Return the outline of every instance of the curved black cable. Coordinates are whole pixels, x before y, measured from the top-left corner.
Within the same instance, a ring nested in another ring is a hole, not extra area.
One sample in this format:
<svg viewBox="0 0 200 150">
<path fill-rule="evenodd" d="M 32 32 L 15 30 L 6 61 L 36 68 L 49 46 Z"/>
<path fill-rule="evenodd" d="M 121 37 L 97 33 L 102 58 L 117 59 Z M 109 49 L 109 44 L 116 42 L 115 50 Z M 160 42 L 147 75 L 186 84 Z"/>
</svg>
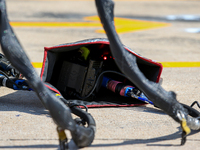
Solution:
<svg viewBox="0 0 200 150">
<path fill-rule="evenodd" d="M 183 104 L 183 107 L 187 109 L 189 115 L 195 118 L 200 117 L 200 112 L 193 108 L 191 107 L 193 106 L 189 106 L 185 104 L 181 103 L 182 106 Z"/>
<path fill-rule="evenodd" d="M 71 112 L 69 108 L 58 98 L 50 92 L 41 80 L 39 76 L 38 76 L 29 59 L 23 49 L 12 29 L 9 23 L 7 16 L 5 0 L 0 0 L 0 41 L 2 49 L 6 57 L 17 70 L 25 76 L 28 82 L 31 87 L 36 93 L 42 102 L 46 109 L 48 109 L 50 114 L 54 121 L 60 128 L 69 130 L 71 132 L 72 136 L 73 139 L 77 146 L 82 147 L 84 147 L 90 145 L 94 138 L 95 129 L 94 127 L 88 128 L 84 128 L 76 124 L 71 115 Z"/>
<path fill-rule="evenodd" d="M 116 32 L 114 24 L 114 16 L 113 12 L 114 6 L 114 2 L 111 0 L 95 0 L 99 16 L 110 43 L 111 52 L 114 58 L 117 65 L 121 71 L 121 72 L 125 74 L 129 80 L 141 90 L 147 97 L 150 100 L 157 106 L 170 116 L 176 121 L 180 123 L 181 121 L 178 115 L 180 111 L 185 117 L 188 115 L 186 110 L 184 108 L 176 99 L 176 94 L 173 92 L 168 92 L 163 89 L 160 84 L 150 81 L 149 81 L 139 69 L 137 65 L 136 58 L 134 55 L 124 49 L 122 44 L 117 33 Z"/>
<path fill-rule="evenodd" d="M 77 94 L 75 96 L 80 99 L 84 99 L 82 100 L 89 98 L 93 93 L 96 88 L 96 87 L 99 83 L 102 76 L 107 73 L 113 73 L 117 74 L 126 78 L 127 77 L 123 74 L 116 71 L 110 70 L 106 70 L 108 71 L 104 71 L 100 73 L 93 88 L 92 89 L 86 96 L 82 97 Z"/>
<path fill-rule="evenodd" d="M 200 103 L 199 105 L 198 101 L 194 101 L 191 105 L 190 107 L 193 107 L 196 103 L 197 105 L 200 109 Z"/>
</svg>

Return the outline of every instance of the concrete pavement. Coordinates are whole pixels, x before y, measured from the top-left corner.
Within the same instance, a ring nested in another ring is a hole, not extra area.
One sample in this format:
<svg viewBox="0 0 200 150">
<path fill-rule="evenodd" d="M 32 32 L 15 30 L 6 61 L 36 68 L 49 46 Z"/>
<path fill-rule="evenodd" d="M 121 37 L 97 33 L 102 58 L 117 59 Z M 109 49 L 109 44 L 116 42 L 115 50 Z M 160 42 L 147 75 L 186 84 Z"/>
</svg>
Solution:
<svg viewBox="0 0 200 150">
<path fill-rule="evenodd" d="M 169 23 L 171 26 L 146 30 L 142 30 L 119 35 L 122 42 L 138 53 L 148 58 L 156 60 L 160 62 L 200 62 L 200 34 L 184 32 L 186 28 L 195 28 L 200 27 L 200 21 L 170 21 L 165 18 L 169 15 L 176 15 L 185 14 L 200 15 L 200 1 L 116 1 L 115 6 L 115 13 L 117 17 L 127 18 Z M 179 124 L 166 115 L 161 111 L 149 105 L 140 107 L 114 108 L 97 108 L 89 109 L 97 124 L 97 131 L 95 139 L 92 145 L 82 149 L 167 149 L 199 149 L 199 145 L 200 138 L 199 133 L 192 133 L 184 146 L 180 146 L 181 129 Z M 58 149 L 58 139 L 56 131 L 56 127 L 48 113 L 44 108 L 36 95 L 32 92 L 16 91 L 1 87 L 0 91 L 0 149 L 26 149 L 31 150 L 38 149 L 53 150 Z M 61 1 L 12 0 L 7 0 L 8 13 L 10 21 L 45 22 L 84 22 L 84 17 L 93 16 L 97 15 L 96 9 L 93 1 Z M 100 27 L 67 27 L 14 27 L 15 32 L 20 40 L 27 54 L 32 62 L 42 62 L 43 56 L 43 47 L 50 46 L 77 41 L 90 38 L 103 38 L 107 35 L 94 32 Z M 189 105 L 200 98 L 200 75 L 200 67 L 187 67 L 177 68 L 173 67 L 171 68 L 164 68 L 162 75 L 163 81 L 163 87 L 167 90 L 174 90 L 177 94 L 177 99 L 181 102 Z M 75 145 L 70 140 L 70 149 L 76 149 Z M 41 70 L 38 68 L 38 75 Z M 69 138 L 71 136 L 67 131 Z"/>
</svg>

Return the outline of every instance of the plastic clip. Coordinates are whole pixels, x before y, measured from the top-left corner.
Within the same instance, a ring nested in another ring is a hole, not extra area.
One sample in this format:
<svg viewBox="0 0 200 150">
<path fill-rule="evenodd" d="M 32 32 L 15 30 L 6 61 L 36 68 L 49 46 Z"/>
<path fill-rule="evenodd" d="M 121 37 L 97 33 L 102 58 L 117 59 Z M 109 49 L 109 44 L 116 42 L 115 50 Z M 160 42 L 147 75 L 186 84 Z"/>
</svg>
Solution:
<svg viewBox="0 0 200 150">
<path fill-rule="evenodd" d="M 181 124 L 182 130 L 182 134 L 181 145 L 184 145 L 186 143 L 186 139 L 187 135 L 191 132 L 190 128 L 187 126 L 187 122 L 185 118 L 182 118 Z"/>
<path fill-rule="evenodd" d="M 57 127 L 57 131 L 59 139 L 60 149 L 60 150 L 64 150 L 68 149 L 68 145 L 66 144 L 68 140 L 66 135 L 64 131 L 61 127 Z"/>
<path fill-rule="evenodd" d="M 187 124 L 186 117 L 183 113 L 183 112 L 179 110 L 178 112 L 177 110 L 177 117 L 179 118 L 181 125 L 182 130 L 182 134 L 181 145 L 184 145 L 186 142 L 186 138 L 187 136 L 191 131 Z"/>
</svg>

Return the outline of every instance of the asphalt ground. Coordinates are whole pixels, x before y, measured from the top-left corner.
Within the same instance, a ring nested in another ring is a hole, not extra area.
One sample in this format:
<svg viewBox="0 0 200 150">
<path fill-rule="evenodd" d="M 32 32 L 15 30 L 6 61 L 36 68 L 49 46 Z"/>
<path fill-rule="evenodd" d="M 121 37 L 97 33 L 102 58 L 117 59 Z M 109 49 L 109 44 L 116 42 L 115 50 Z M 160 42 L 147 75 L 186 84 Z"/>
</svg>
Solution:
<svg viewBox="0 0 200 150">
<path fill-rule="evenodd" d="M 176 20 L 167 20 L 165 16 L 172 15 L 200 15 L 200 1 L 151 1 L 115 1 L 115 11 L 116 17 L 134 20 L 134 19 L 150 21 L 154 21 L 158 24 L 162 22 L 167 23 L 167 26 L 147 29 L 131 29 L 119 35 L 123 43 L 138 53 L 146 57 L 163 63 L 164 67 L 162 74 L 163 82 L 162 86 L 168 91 L 172 90 L 177 93 L 177 99 L 181 102 L 189 105 L 200 98 L 200 88 L 199 84 L 200 80 L 200 63 L 200 33 L 189 33 L 184 30 L 188 28 L 200 28 L 200 21 L 194 20 L 187 21 L 182 19 Z M 185 145 L 180 147 L 181 133 L 181 129 L 179 124 L 161 111 L 153 106 L 147 105 L 148 106 L 136 107 L 106 108 L 95 108 L 89 109 L 97 124 L 97 132 L 94 141 L 91 146 L 83 149 L 181 149 L 199 149 L 199 145 L 200 138 L 199 133 L 192 132 L 188 137 Z M 25 25 L 13 26 L 14 30 L 18 37 L 31 61 L 34 63 L 43 61 L 44 47 L 77 41 L 90 38 L 106 38 L 105 34 L 95 31 L 103 28 L 98 26 L 86 25 L 75 27 L 75 22 L 79 22 L 83 23 L 92 21 L 84 20 L 84 17 L 96 16 L 97 12 L 95 6 L 94 1 L 79 1 L 29 0 L 7 0 L 8 15 L 11 22 L 63 22 L 72 23 L 71 27 L 49 26 L 42 25 L 38 27 Z M 37 149 L 53 150 L 58 149 L 58 139 L 56 131 L 56 126 L 36 95 L 32 92 L 16 91 L 1 87 L 0 91 L 0 149 L 26 149 L 30 150 Z M 76 149 L 75 145 L 70 141 L 70 149 Z M 41 69 L 36 67 L 39 75 Z M 171 65 L 165 67 L 166 62 Z M 69 138 L 71 136 L 67 131 Z"/>
</svg>

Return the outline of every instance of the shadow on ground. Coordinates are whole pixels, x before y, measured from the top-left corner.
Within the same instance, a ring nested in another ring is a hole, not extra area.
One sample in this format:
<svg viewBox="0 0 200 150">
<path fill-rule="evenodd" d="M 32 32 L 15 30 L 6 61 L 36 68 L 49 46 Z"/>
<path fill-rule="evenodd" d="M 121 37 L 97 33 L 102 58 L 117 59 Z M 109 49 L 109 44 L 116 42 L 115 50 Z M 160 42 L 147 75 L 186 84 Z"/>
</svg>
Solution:
<svg viewBox="0 0 200 150">
<path fill-rule="evenodd" d="M 0 111 L 17 111 L 31 114 L 38 115 L 48 115 L 48 111 L 46 110 L 45 109 L 40 100 L 34 92 L 30 91 L 16 91 L 16 92 L 3 96 L 0 97 Z"/>
<path fill-rule="evenodd" d="M 118 143 L 114 143 L 108 144 L 110 143 L 102 144 L 94 144 L 90 146 L 93 147 L 108 147 L 119 146 L 128 145 L 141 144 L 145 144 L 146 142 L 146 146 L 162 146 L 166 147 L 171 146 L 181 146 L 181 136 L 182 132 L 180 128 L 178 129 L 180 130 L 172 134 L 168 135 L 155 138 L 143 139 L 94 139 L 97 140 L 104 140 L 106 141 L 111 140 L 109 141 L 118 140 L 123 140 L 123 142 Z M 180 144 L 160 144 L 156 142 L 170 141 L 173 140 L 178 140 L 176 139 L 180 139 Z M 198 131 L 193 131 L 188 135 L 190 136 L 194 134 L 198 133 Z M 198 140 L 197 142 L 199 142 Z"/>
<path fill-rule="evenodd" d="M 21 146 L 23 145 L 15 146 L 0 146 L 0 149 L 4 149 L 2 148 L 7 149 L 9 148 L 10 149 L 30 149 L 34 148 L 38 149 L 45 148 L 58 148 L 58 145 L 54 144 L 48 144 L 42 145 L 43 144 L 39 145 L 27 145 Z"/>
<path fill-rule="evenodd" d="M 45 109 L 37 96 L 34 92 L 24 91 L 18 91 L 1 97 L 0 100 L 0 111 L 16 111 L 37 115 L 45 115 L 49 116 L 47 109 L 46 111 Z M 181 143 L 181 130 L 179 127 L 179 131 L 169 135 L 154 138 L 144 139 L 122 139 L 118 138 L 104 139 L 96 139 L 94 140 L 101 141 L 102 144 L 92 144 L 91 147 L 107 147 L 120 146 L 127 145 L 142 144 L 146 144 L 146 146 L 180 146 L 180 144 L 165 144 L 159 143 L 157 142 L 169 141 L 179 139 Z M 0 146 L 0 150 L 2 148 L 10 148 L 15 149 L 20 148 L 24 149 L 35 148 L 58 148 L 58 144 L 36 144 L 34 145 L 24 145 L 4 146 Z M 132 109 L 134 108 L 139 111 L 142 109 L 147 112 L 154 113 L 164 114 L 164 113 L 157 109 L 150 108 L 146 107 L 130 107 L 126 108 L 117 108 L 120 109 Z M 69 146 L 73 147 L 73 149 L 75 148 L 73 145 L 73 141 L 69 141 Z M 113 143 L 113 141 L 119 141 L 119 140 L 124 142 Z M 193 131 L 190 135 L 197 133 L 198 132 Z M 107 142 L 104 144 L 103 140 Z M 112 143 L 107 143 L 110 141 Z"/>
<path fill-rule="evenodd" d="M 10 94 L 5 95 L 0 97 L 0 111 L 17 111 L 31 114 L 38 115 L 48 115 L 48 111 L 45 109 L 40 100 L 37 96 L 33 91 L 17 91 Z M 114 107 L 117 109 L 130 109 L 134 111 L 138 111 L 152 113 L 163 115 L 167 115 L 164 112 L 156 108 L 155 109 L 150 107 L 142 106 L 138 106 L 140 107 Z M 100 108 L 91 108 L 94 109 L 102 109 Z"/>
<path fill-rule="evenodd" d="M 180 144 L 181 142 L 181 130 L 172 134 L 155 138 L 145 139 L 117 139 L 119 138 L 113 139 L 94 139 L 100 141 L 103 143 L 102 141 L 107 141 L 105 142 L 112 141 L 119 141 L 123 140 L 123 142 L 115 143 L 97 144 L 93 144 L 90 146 L 91 148 L 103 147 L 123 146 L 128 145 L 132 145 L 134 146 L 136 144 L 145 144 L 150 147 L 153 146 L 165 147 L 169 147 L 173 146 L 175 147 L 179 147 L 182 145 L 178 144 L 160 144 L 156 142 L 170 141 L 180 139 Z M 7 146 L 0 146 L 0 149 L 7 148 L 15 149 L 19 148 L 23 149 L 38 148 L 58 148 L 59 146 L 55 144 L 43 144 L 45 145 L 40 144 L 37 144 L 33 145 L 27 145 L 21 146 L 23 145 Z M 72 140 L 70 140 L 68 144 L 68 149 L 71 150 L 76 150 L 78 149 Z M 192 133 L 188 136 L 190 136 L 197 133 L 197 131 L 192 131 Z M 199 142 L 199 141 L 200 140 L 196 141 Z"/>
</svg>

